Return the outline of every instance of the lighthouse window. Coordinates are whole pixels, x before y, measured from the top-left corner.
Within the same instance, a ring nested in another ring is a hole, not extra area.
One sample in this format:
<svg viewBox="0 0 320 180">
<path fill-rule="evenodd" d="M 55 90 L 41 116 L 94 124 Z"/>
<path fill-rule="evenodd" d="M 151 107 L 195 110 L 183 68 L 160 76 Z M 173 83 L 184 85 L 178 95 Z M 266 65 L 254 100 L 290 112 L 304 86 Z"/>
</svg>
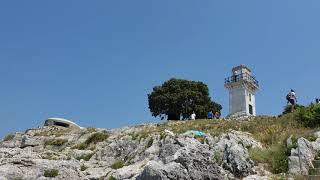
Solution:
<svg viewBox="0 0 320 180">
<path fill-rule="evenodd" d="M 249 99 L 250 103 L 252 100 L 252 96 L 253 95 L 249 94 Z"/>
<path fill-rule="evenodd" d="M 252 105 L 249 105 L 249 112 L 252 116 L 253 114 L 253 109 Z"/>
</svg>

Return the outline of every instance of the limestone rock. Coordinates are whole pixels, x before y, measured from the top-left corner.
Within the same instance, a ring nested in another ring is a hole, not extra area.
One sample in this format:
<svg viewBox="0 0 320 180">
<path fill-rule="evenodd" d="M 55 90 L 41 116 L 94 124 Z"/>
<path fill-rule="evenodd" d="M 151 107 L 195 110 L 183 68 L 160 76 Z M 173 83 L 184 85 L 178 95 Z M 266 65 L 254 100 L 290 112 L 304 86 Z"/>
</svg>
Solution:
<svg viewBox="0 0 320 180">
<path fill-rule="evenodd" d="M 44 172 L 49 169 L 57 169 L 59 172 L 56 179 L 108 179 L 112 177 L 118 179 L 191 179 L 237 179 L 257 173 L 254 168 L 253 162 L 250 159 L 248 152 L 248 147 L 261 147 L 261 144 L 252 138 L 250 134 L 232 130 L 218 137 L 213 137 L 209 134 L 199 137 L 192 135 L 176 134 L 168 130 L 146 134 L 145 131 L 156 127 L 156 125 L 148 124 L 138 126 L 128 127 L 110 130 L 100 129 L 82 129 L 78 131 L 69 131 L 65 128 L 51 127 L 44 127 L 37 129 L 31 129 L 23 133 L 16 133 L 13 139 L 9 141 L 0 142 L 0 178 L 5 179 L 23 178 L 30 179 L 45 179 Z M 101 141 L 87 143 L 86 141 L 92 134 L 97 132 L 104 132 L 108 133 L 108 139 Z M 306 146 L 314 151 L 320 149 L 320 147 L 312 143 L 301 142 L 301 147 Z M 54 140 L 57 139 L 64 139 L 68 141 L 61 143 L 57 142 L 52 145 L 44 145 L 49 140 Z M 308 153 L 308 149 L 305 148 L 304 153 Z M 261 173 L 254 177 L 262 176 Z"/>
</svg>

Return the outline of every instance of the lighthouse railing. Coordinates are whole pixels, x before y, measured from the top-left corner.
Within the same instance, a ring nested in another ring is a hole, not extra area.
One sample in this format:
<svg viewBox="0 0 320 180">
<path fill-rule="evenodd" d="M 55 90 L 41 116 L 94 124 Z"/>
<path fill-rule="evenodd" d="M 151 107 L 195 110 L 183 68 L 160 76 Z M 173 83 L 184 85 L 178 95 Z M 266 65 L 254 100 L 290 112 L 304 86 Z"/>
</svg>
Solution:
<svg viewBox="0 0 320 180">
<path fill-rule="evenodd" d="M 242 73 L 240 74 L 231 76 L 227 78 L 225 78 L 225 84 L 234 83 L 242 80 L 247 81 L 252 83 L 256 86 L 259 87 L 259 82 L 254 78 L 256 77 L 249 75 L 251 74 L 246 73 Z"/>
</svg>

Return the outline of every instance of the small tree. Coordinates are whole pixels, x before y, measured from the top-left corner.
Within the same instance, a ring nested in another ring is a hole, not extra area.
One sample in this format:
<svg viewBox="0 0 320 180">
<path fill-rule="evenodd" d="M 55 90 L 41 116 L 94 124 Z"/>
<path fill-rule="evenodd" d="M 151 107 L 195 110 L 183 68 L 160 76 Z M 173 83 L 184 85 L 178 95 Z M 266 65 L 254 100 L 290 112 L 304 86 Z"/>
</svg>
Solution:
<svg viewBox="0 0 320 180">
<path fill-rule="evenodd" d="M 206 84 L 201 82 L 178 79 L 173 78 L 165 82 L 160 86 L 154 87 L 152 93 L 148 95 L 149 108 L 151 112 L 154 117 L 160 116 L 162 119 L 166 115 L 168 119 L 173 120 L 180 120 L 181 115 L 183 119 L 187 119 L 194 111 L 198 118 L 206 118 L 208 111 L 219 111 L 223 108 L 220 104 L 213 102 L 209 96 L 209 90 Z"/>
</svg>

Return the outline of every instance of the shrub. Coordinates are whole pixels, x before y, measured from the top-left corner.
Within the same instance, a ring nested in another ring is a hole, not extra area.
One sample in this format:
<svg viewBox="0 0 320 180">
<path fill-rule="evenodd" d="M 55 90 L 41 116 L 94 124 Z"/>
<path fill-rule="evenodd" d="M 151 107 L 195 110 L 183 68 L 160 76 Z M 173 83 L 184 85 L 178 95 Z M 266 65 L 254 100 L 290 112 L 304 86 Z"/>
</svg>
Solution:
<svg viewBox="0 0 320 180">
<path fill-rule="evenodd" d="M 125 163 L 124 161 L 120 160 L 119 160 L 115 162 L 111 165 L 112 170 L 113 169 L 119 169 L 123 167 Z"/>
<path fill-rule="evenodd" d="M 56 169 L 47 169 L 49 170 L 45 170 L 44 175 L 46 177 L 54 177 L 58 176 L 58 172 L 60 172 Z"/>
<path fill-rule="evenodd" d="M 5 136 L 3 140 L 4 141 L 9 141 L 13 139 L 14 137 L 14 135 L 13 134 L 9 134 Z"/>
<path fill-rule="evenodd" d="M 115 180 L 117 179 L 112 176 L 111 177 L 110 175 L 109 180 Z"/>
<path fill-rule="evenodd" d="M 284 115 L 290 113 L 291 113 L 292 107 L 291 105 L 288 105 L 284 107 L 284 110 L 282 114 Z M 304 106 L 297 104 L 295 105 L 295 109 L 303 108 Z"/>
<path fill-rule="evenodd" d="M 298 122 L 305 127 L 319 127 L 320 125 L 320 104 L 311 104 L 310 106 L 306 107 L 302 107 L 298 109 L 295 113 L 295 118 L 297 121 Z"/>
<path fill-rule="evenodd" d="M 45 146 L 49 145 L 56 146 L 61 146 L 65 144 L 65 143 L 69 141 L 65 139 L 53 139 L 45 141 Z"/>
<path fill-rule="evenodd" d="M 85 171 L 88 167 L 84 165 L 81 165 L 80 169 L 81 171 Z"/>
<path fill-rule="evenodd" d="M 96 143 L 101 142 L 107 139 L 109 136 L 107 133 L 103 132 L 97 132 L 93 134 L 84 142 L 87 144 Z"/>
</svg>

